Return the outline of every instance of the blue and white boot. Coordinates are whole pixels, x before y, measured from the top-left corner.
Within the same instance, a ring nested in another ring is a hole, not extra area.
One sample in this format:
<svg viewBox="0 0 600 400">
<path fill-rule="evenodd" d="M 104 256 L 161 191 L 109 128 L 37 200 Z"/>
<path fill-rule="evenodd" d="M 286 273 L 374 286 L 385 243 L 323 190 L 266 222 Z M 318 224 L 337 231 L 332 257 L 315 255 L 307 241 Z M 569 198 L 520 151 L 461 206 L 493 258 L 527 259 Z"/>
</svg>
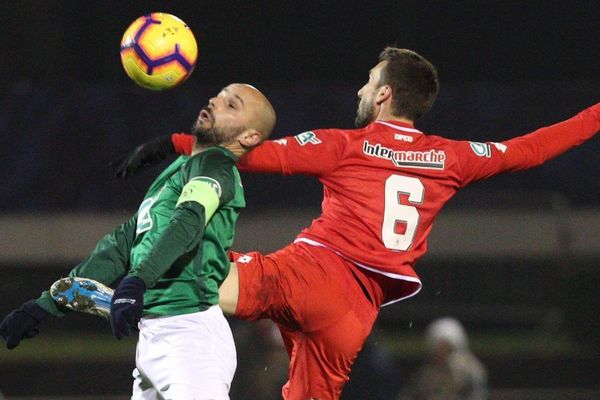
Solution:
<svg viewBox="0 0 600 400">
<path fill-rule="evenodd" d="M 110 309 L 111 301 L 114 290 L 107 286 L 89 278 L 71 277 L 62 278 L 51 285 L 50 293 L 54 300 L 60 305 L 76 311 L 108 318 L 110 314 Z"/>
</svg>

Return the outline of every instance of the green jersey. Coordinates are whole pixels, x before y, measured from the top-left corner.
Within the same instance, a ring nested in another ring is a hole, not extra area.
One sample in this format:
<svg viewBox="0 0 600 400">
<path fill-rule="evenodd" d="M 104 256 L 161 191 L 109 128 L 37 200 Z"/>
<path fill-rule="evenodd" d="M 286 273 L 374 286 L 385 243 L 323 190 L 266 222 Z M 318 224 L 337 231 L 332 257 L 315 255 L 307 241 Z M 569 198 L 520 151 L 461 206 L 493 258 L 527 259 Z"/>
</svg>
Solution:
<svg viewBox="0 0 600 400">
<path fill-rule="evenodd" d="M 218 303 L 218 289 L 228 273 L 230 264 L 226 254 L 234 239 L 236 220 L 245 203 L 243 189 L 233 153 L 221 147 L 212 147 L 192 157 L 181 156 L 162 172 L 150 187 L 135 216 L 102 239 L 89 257 L 71 271 L 69 275 L 87 277 L 109 285 L 125 274 L 141 277 L 147 287 L 144 297 L 144 315 L 176 315 L 202 311 Z M 45 291 L 37 302 L 55 315 L 61 315 L 64 310 L 57 307 L 48 295 Z"/>
<path fill-rule="evenodd" d="M 218 289 L 228 274 L 230 264 L 226 253 L 234 240 L 235 226 L 240 209 L 245 206 L 245 202 L 241 182 L 232 153 L 222 147 L 213 147 L 193 157 L 181 156 L 162 173 L 152 184 L 139 208 L 136 229 L 136 238 L 132 247 L 130 261 L 132 268 L 130 275 L 136 275 L 143 279 L 149 287 L 144 296 L 145 313 L 171 315 L 202 311 L 213 305 L 218 304 Z M 147 259 L 152 256 L 152 249 L 161 235 L 172 222 L 173 215 L 182 196 L 195 197 L 189 193 L 183 193 L 184 187 L 188 190 L 195 190 L 194 183 L 204 183 L 198 187 L 199 191 L 214 191 L 217 196 L 218 203 L 213 215 L 206 215 L 203 239 L 198 244 L 194 243 L 160 276 L 150 269 L 145 269 Z"/>
</svg>

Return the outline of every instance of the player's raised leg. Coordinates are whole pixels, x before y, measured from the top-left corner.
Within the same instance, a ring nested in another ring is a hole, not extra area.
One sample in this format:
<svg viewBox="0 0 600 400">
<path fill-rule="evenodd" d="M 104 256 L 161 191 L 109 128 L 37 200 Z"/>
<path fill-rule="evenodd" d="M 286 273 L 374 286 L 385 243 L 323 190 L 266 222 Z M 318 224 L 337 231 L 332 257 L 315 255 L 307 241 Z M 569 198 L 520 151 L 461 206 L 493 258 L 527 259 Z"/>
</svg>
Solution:
<svg viewBox="0 0 600 400">
<path fill-rule="evenodd" d="M 296 243 L 272 254 L 264 255 L 255 252 L 241 255 L 233 254 L 238 267 L 221 300 L 230 311 L 235 310 L 234 317 L 249 320 L 268 318 L 276 322 L 280 329 L 290 358 L 289 380 L 282 390 L 283 398 L 287 400 L 303 400 L 314 398 L 325 400 L 337 400 L 348 378 L 353 363 L 370 332 L 378 312 L 378 303 L 369 300 L 346 261 L 330 250 Z"/>
<path fill-rule="evenodd" d="M 75 311 L 98 315 L 107 318 L 110 313 L 110 304 L 112 296 L 114 290 L 94 280 L 88 278 L 70 277 L 58 279 L 51 287 L 50 292 L 54 300 L 59 304 Z M 238 271 L 236 263 L 231 263 L 231 268 L 229 274 L 219 289 L 219 305 L 224 313 L 231 315 L 235 313 L 238 301 L 239 289 L 239 284 Z"/>
</svg>

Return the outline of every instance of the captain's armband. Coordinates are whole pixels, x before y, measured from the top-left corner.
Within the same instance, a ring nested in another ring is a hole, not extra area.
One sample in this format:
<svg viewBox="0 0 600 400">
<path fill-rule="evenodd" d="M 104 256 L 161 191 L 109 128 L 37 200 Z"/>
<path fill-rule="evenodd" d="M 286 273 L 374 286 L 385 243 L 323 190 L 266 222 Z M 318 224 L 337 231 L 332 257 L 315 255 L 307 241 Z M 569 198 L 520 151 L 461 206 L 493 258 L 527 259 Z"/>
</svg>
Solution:
<svg viewBox="0 0 600 400">
<path fill-rule="evenodd" d="M 206 225 L 216 211 L 219 205 L 220 199 L 222 192 L 221 186 L 218 181 L 209 177 L 203 176 L 201 177 L 196 177 L 191 180 L 183 187 L 182 192 L 178 200 L 177 205 L 178 206 L 182 203 L 190 201 L 196 202 L 202 205 L 205 211 L 205 223 Z"/>
</svg>

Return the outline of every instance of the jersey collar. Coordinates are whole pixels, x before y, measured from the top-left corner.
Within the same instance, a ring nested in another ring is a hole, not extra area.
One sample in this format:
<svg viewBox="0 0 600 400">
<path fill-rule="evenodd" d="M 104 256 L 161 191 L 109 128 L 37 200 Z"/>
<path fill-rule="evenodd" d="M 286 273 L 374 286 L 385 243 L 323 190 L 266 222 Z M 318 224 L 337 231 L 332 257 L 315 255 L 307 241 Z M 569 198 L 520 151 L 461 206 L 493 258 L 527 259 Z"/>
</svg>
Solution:
<svg viewBox="0 0 600 400">
<path fill-rule="evenodd" d="M 414 128 L 412 124 L 404 122 L 389 120 L 391 121 L 386 121 L 376 120 L 375 123 L 384 125 L 392 128 L 398 130 L 413 133 L 422 133 L 422 132 Z"/>
</svg>

